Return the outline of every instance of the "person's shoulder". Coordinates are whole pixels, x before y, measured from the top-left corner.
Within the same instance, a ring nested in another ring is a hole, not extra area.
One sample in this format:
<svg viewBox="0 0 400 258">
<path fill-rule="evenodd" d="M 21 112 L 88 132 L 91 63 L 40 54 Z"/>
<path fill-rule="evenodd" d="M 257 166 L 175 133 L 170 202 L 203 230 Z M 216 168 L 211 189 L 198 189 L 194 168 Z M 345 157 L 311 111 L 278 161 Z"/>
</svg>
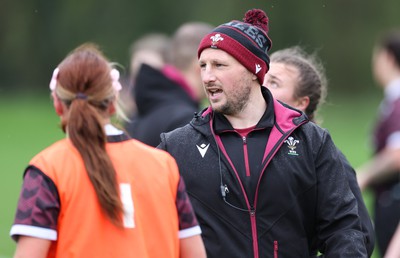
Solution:
<svg viewBox="0 0 400 258">
<path fill-rule="evenodd" d="M 327 138 L 327 137 L 330 138 L 330 134 L 328 129 L 322 127 L 316 123 L 311 121 L 307 121 L 309 122 L 303 124 L 298 128 L 296 130 L 298 133 L 299 131 L 305 134 L 307 138 L 315 142 L 319 139 L 319 140 L 323 140 Z"/>
<path fill-rule="evenodd" d="M 303 128 L 305 130 L 313 130 L 323 132 L 327 132 L 328 130 L 315 122 L 311 121 L 307 121 L 306 123 L 302 124 L 301 128 Z"/>
<path fill-rule="evenodd" d="M 162 139 L 170 141 L 170 140 L 183 141 L 188 141 L 194 137 L 198 135 L 207 135 L 211 134 L 209 124 L 210 119 L 209 115 L 203 115 L 203 111 L 198 113 L 195 111 L 194 116 L 191 121 L 180 127 L 174 129 L 170 131 L 162 133 Z"/>
<path fill-rule="evenodd" d="M 38 153 L 30 160 L 29 164 L 32 165 L 39 166 L 43 172 L 45 170 L 41 168 L 47 168 L 46 170 L 50 171 L 49 167 L 57 166 L 62 163 L 69 164 L 74 164 L 80 160 L 81 156 L 76 148 L 68 138 L 64 138 L 52 144 L 44 149 Z"/>
<path fill-rule="evenodd" d="M 37 154 L 36 156 L 51 155 L 49 156 L 53 155 L 60 156 L 60 154 L 63 155 L 62 153 L 71 151 L 72 143 L 67 139 L 63 139 L 59 140 L 46 147 L 38 153 Z"/>
<path fill-rule="evenodd" d="M 171 107 L 169 110 L 168 115 L 167 113 L 168 119 L 165 121 L 168 122 L 168 130 L 169 128 L 173 129 L 184 126 L 190 123 L 194 117 L 197 111 L 196 107 L 186 104 L 182 103 L 184 104 L 177 104 Z"/>
<path fill-rule="evenodd" d="M 159 149 L 144 143 L 138 140 L 134 139 L 130 139 L 129 142 L 134 150 L 134 151 L 136 158 L 150 159 L 152 158 L 156 160 L 170 159 L 171 158 L 169 153 L 161 149 Z"/>
<path fill-rule="evenodd" d="M 178 127 L 170 131 L 166 132 L 163 133 L 164 136 L 168 138 L 171 138 L 178 137 L 178 138 L 187 136 L 189 134 L 193 134 L 193 127 L 190 122 L 180 127 Z"/>
</svg>

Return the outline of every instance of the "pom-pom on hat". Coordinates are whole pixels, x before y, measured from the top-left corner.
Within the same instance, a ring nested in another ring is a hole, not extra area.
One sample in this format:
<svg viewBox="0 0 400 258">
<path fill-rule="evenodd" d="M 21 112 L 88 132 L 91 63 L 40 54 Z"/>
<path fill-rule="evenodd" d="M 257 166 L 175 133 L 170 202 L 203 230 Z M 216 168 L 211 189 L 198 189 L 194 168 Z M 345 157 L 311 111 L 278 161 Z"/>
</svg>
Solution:
<svg viewBox="0 0 400 258">
<path fill-rule="evenodd" d="M 264 76 L 269 69 L 269 59 L 268 52 L 272 45 L 272 43 L 268 36 L 268 18 L 264 11 L 257 9 L 253 9 L 246 12 L 243 22 L 236 20 L 223 24 L 217 27 L 210 33 L 204 37 L 200 43 L 198 50 L 198 58 L 205 48 L 213 48 L 223 50 L 231 55 L 250 71 L 256 75 L 260 84 L 263 85 Z"/>
</svg>

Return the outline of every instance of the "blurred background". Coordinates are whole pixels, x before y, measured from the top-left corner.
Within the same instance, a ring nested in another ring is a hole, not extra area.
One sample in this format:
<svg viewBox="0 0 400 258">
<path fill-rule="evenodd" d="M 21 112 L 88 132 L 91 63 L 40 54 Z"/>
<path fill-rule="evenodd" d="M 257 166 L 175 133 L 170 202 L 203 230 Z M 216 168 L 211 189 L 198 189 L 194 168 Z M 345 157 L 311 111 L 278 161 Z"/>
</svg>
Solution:
<svg viewBox="0 0 400 258">
<path fill-rule="evenodd" d="M 400 26 L 399 14 L 400 0 L 375 1 L 371 0 L 316 0 L 310 1 L 288 0 L 245 1 L 241 0 L 175 0 L 169 1 L 149 0 L 72 0 L 66 1 L 32 0 L 23 1 L 0 0 L 0 172 L 2 176 L 0 187 L 0 258 L 11 257 L 15 246 L 7 235 L 12 223 L 22 179 L 23 170 L 33 155 L 63 135 L 58 128 L 58 119 L 53 110 L 49 95 L 48 84 L 53 70 L 66 54 L 77 46 L 88 41 L 97 43 L 111 60 L 120 64 L 122 76 L 126 75 L 129 69 L 129 46 L 135 39 L 149 32 L 162 32 L 170 34 L 181 24 L 188 21 L 203 21 L 216 25 L 235 19 L 242 19 L 246 10 L 261 7 L 270 17 L 270 37 L 273 42 L 272 51 L 295 45 L 301 45 L 308 52 L 316 51 L 324 63 L 329 81 L 328 103 L 322 108 L 323 127 L 328 128 L 337 144 L 355 167 L 367 160 L 371 153 L 369 137 L 374 116 L 382 94 L 371 76 L 371 55 L 374 42 L 380 34 L 389 29 Z M 371 193 L 364 192 L 366 201 L 370 206 Z"/>
</svg>

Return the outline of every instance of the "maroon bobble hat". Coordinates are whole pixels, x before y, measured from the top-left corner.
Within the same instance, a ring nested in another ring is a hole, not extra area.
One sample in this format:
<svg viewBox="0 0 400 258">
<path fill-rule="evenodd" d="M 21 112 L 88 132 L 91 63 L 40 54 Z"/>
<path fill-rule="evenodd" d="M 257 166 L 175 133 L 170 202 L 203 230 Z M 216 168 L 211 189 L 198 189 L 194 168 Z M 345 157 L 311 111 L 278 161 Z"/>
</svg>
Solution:
<svg viewBox="0 0 400 258">
<path fill-rule="evenodd" d="M 198 57 L 200 57 L 201 52 L 206 48 L 220 49 L 228 53 L 241 63 L 246 68 L 257 76 L 259 82 L 262 86 L 264 76 L 269 69 L 269 59 L 268 52 L 272 45 L 272 43 L 267 34 L 268 32 L 268 18 L 264 11 L 257 9 L 253 9 L 246 12 L 243 22 L 235 20 L 221 25 L 217 27 L 210 33 L 204 37 L 200 43 L 198 50 Z"/>
</svg>

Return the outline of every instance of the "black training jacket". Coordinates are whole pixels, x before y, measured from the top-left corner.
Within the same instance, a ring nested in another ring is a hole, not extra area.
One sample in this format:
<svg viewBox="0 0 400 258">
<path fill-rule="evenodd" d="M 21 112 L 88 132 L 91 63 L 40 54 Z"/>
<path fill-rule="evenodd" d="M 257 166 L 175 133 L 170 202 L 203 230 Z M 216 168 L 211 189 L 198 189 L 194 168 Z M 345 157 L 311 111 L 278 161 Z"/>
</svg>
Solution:
<svg viewBox="0 0 400 258">
<path fill-rule="evenodd" d="M 176 159 L 202 230 L 202 235 L 209 258 L 236 257 L 240 258 L 255 257 L 291 257 L 295 258 L 316 256 L 318 250 L 327 257 L 337 258 L 344 257 L 354 258 L 367 256 L 365 241 L 357 208 L 357 202 L 349 187 L 346 172 L 336 147 L 327 131 L 308 121 L 305 115 L 287 107 L 272 98 L 269 92 L 263 88 L 263 95 L 274 115 L 272 128 L 265 130 L 269 135 L 267 146 L 263 146 L 264 157 L 257 180 L 254 192 L 245 191 L 245 184 L 239 175 L 238 169 L 227 154 L 230 146 L 222 145 L 219 135 L 215 134 L 212 127 L 214 114 L 210 108 L 204 110 L 186 126 L 161 135 L 161 144 L 157 147 L 167 151 Z"/>
</svg>

